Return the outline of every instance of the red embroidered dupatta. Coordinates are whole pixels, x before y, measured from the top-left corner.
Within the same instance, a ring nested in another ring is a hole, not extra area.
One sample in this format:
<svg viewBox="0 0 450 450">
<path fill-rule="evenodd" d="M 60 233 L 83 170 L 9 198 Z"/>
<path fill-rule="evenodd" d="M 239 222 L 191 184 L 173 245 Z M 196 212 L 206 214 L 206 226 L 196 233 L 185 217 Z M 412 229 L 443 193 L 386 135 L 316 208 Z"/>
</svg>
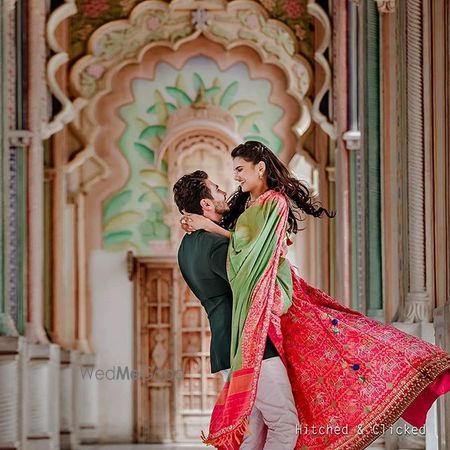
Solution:
<svg viewBox="0 0 450 450">
<path fill-rule="evenodd" d="M 424 424 L 427 411 L 436 398 L 450 390 L 450 355 L 440 348 L 343 306 L 320 290 L 309 285 L 292 270 L 282 256 L 288 212 L 287 201 L 282 194 L 269 190 L 240 217 L 230 242 L 228 262 L 228 273 L 233 292 L 232 356 L 230 376 L 219 396 L 213 411 L 208 438 L 203 436 L 204 442 L 220 449 L 238 449 L 248 426 L 248 418 L 254 403 L 266 336 L 270 336 L 286 366 L 295 399 L 300 424 L 296 450 L 357 450 L 365 448 L 401 416 L 411 424 L 419 427 Z"/>
</svg>

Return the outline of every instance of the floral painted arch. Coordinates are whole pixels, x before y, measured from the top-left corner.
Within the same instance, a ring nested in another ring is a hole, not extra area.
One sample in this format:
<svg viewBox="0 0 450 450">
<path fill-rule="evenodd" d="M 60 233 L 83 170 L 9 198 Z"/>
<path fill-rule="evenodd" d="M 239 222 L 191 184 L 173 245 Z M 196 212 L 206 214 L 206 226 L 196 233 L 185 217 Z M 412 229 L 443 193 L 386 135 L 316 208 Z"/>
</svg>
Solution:
<svg viewBox="0 0 450 450">
<path fill-rule="evenodd" d="M 117 122 L 111 113 L 111 99 L 118 96 L 118 74 L 145 71 L 143 61 L 151 54 L 156 59 L 163 54 L 178 54 L 180 49 L 190 47 L 192 56 L 209 46 L 203 44 L 194 52 L 195 43 L 210 42 L 211 46 L 219 45 L 223 52 L 241 54 L 246 60 L 250 50 L 258 55 L 259 64 L 278 71 L 277 80 L 284 79 L 283 96 L 290 99 L 290 120 L 284 122 L 282 136 L 292 135 L 289 154 L 285 159 L 289 160 L 302 136 L 311 126 L 311 102 L 307 96 L 311 83 L 311 69 L 306 59 L 297 53 L 295 36 L 289 28 L 276 20 L 269 19 L 266 11 L 259 5 L 252 1 L 214 2 L 203 2 L 215 7 L 209 11 L 190 8 L 187 2 L 174 2 L 170 4 L 153 0 L 142 2 L 135 7 L 127 20 L 114 21 L 100 27 L 91 37 L 88 47 L 89 53 L 76 62 L 70 74 L 72 88 L 77 94 L 79 117 L 86 140 L 111 170 L 111 176 L 92 187 L 86 198 L 86 213 L 93 232 L 87 235 L 87 247 L 91 249 L 105 246 L 105 228 L 109 233 L 107 237 L 112 249 L 131 241 L 127 239 L 136 231 L 117 229 L 117 226 L 131 220 L 141 220 L 136 212 L 123 210 L 123 205 L 130 193 L 124 187 L 131 174 L 120 153 L 114 150 L 102 124 Z M 158 239 L 167 239 L 163 217 L 167 210 L 164 204 L 168 202 L 161 198 L 160 207 L 154 209 L 159 215 L 146 220 L 152 229 L 154 220 L 158 223 Z M 145 198 L 157 198 L 166 195 L 168 182 L 155 192 L 149 192 Z M 139 148 L 142 154 L 147 154 L 149 164 L 153 157 L 145 143 L 140 143 Z M 150 124 L 147 133 L 160 133 L 162 129 Z M 155 167 L 155 177 L 162 180 L 161 167 Z M 123 124 L 118 123 L 112 128 L 122 128 Z M 114 103 L 117 107 L 126 103 Z M 105 138 L 110 146 L 104 146 Z M 288 121 L 290 129 L 285 128 Z"/>
<path fill-rule="evenodd" d="M 127 20 L 118 20 L 104 25 L 94 32 L 89 41 L 88 54 L 77 61 L 71 71 L 71 85 L 79 97 L 92 100 L 110 89 L 112 76 L 123 65 L 140 60 L 149 48 L 163 46 L 176 50 L 183 44 L 202 35 L 228 49 L 238 46 L 249 46 L 259 54 L 263 62 L 276 65 L 284 72 L 288 81 L 287 92 L 295 98 L 302 107 L 302 113 L 296 128 L 300 136 L 308 129 L 311 123 L 310 108 L 306 97 L 311 85 L 311 68 L 306 59 L 297 53 L 297 40 L 291 29 L 279 21 L 270 19 L 265 9 L 257 3 L 246 0 L 237 0 L 230 2 L 197 2 L 175 1 L 169 4 L 155 0 L 138 3 Z M 199 9 L 198 5 L 203 3 L 206 9 Z"/>
</svg>

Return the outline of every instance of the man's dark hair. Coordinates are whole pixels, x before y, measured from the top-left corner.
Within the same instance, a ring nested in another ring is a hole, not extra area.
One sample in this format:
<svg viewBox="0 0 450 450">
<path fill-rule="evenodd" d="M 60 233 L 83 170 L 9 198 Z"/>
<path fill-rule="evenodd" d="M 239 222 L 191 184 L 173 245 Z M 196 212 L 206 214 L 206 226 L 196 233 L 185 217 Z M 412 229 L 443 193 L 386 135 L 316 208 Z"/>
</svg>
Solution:
<svg viewBox="0 0 450 450">
<path fill-rule="evenodd" d="M 176 182 L 173 188 L 174 200 L 180 212 L 181 213 L 185 212 L 203 215 L 203 211 L 199 201 L 206 198 L 212 200 L 213 198 L 211 193 L 205 182 L 208 177 L 207 173 L 200 170 L 198 170 L 190 174 L 186 174 Z"/>
</svg>

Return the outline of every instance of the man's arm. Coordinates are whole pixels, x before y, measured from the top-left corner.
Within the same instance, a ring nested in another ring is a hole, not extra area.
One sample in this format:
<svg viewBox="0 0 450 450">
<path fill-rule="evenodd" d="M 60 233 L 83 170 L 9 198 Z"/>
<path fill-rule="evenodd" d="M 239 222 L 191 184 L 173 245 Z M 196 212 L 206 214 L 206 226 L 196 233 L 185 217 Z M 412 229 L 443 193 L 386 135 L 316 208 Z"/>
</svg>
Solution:
<svg viewBox="0 0 450 450">
<path fill-rule="evenodd" d="M 226 267 L 226 262 L 228 250 L 228 239 L 222 239 L 211 248 L 210 258 L 211 270 L 218 275 L 223 279 L 228 282 L 228 279 Z"/>
</svg>

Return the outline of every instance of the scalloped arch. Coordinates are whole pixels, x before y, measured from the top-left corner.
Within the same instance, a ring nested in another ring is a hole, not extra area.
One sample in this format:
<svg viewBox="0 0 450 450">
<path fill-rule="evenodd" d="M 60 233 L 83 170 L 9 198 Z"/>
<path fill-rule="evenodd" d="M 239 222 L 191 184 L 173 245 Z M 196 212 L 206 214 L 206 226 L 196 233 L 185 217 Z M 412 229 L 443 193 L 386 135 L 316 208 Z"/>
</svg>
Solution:
<svg viewBox="0 0 450 450">
<path fill-rule="evenodd" d="M 204 23 L 200 23 L 193 18 L 192 11 L 179 2 L 166 3 L 158 0 L 150 0 L 138 4 L 133 10 L 127 20 L 117 20 L 104 25 L 94 32 L 89 41 L 87 54 L 74 64 L 70 76 L 71 86 L 78 96 L 87 101 L 88 110 L 92 111 L 91 107 L 101 97 L 111 91 L 112 77 L 125 65 L 139 62 L 150 49 L 163 46 L 175 51 L 182 45 L 203 35 L 211 41 L 219 43 L 227 50 L 240 46 L 250 47 L 258 53 L 263 63 L 273 64 L 283 71 L 287 80 L 287 93 L 297 101 L 301 110 L 300 117 L 294 131 L 299 136 L 303 135 L 311 125 L 311 101 L 306 97 L 311 87 L 312 70 L 306 59 L 297 53 L 297 41 L 291 30 L 281 22 L 269 18 L 264 8 L 255 2 L 244 0 L 234 0 L 221 9 L 214 3 L 214 11 L 206 11 Z"/>
</svg>

